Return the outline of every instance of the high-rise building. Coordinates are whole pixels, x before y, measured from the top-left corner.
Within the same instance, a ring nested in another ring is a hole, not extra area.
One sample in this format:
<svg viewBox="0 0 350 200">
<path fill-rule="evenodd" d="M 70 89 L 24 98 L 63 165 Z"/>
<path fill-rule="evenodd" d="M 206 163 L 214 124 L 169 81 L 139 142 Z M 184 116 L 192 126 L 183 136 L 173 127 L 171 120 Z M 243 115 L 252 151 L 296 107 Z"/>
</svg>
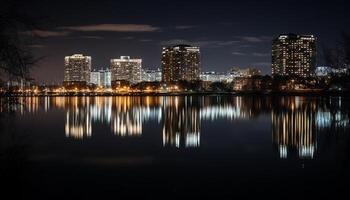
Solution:
<svg viewBox="0 0 350 200">
<path fill-rule="evenodd" d="M 142 81 L 149 82 L 160 82 L 162 78 L 162 74 L 161 69 L 157 68 L 156 70 L 152 69 L 143 69 L 142 72 Z"/>
<path fill-rule="evenodd" d="M 316 62 L 316 38 L 312 35 L 303 35 L 287 34 L 285 35 L 281 35 L 273 41 L 272 50 L 272 76 L 283 76 L 306 77 L 311 76 L 314 71 Z"/>
<path fill-rule="evenodd" d="M 120 59 L 111 59 L 110 62 L 111 78 L 112 82 L 119 81 L 127 81 L 133 84 L 137 83 L 141 81 L 141 69 L 142 59 L 132 59 L 128 56 L 121 56 Z"/>
<path fill-rule="evenodd" d="M 105 87 L 110 87 L 111 85 L 111 73 L 109 69 L 102 69 L 98 70 L 95 70 L 91 71 L 91 74 L 90 79 L 91 77 L 90 83 L 91 83 L 98 86 Z"/>
<path fill-rule="evenodd" d="M 199 47 L 194 47 L 187 45 L 176 45 L 178 46 L 167 47 L 163 47 L 162 52 L 161 58 L 162 74 L 162 82 L 175 82 L 181 80 L 185 80 L 190 81 L 199 80 L 200 76 L 200 52 Z"/>
<path fill-rule="evenodd" d="M 78 85 L 76 86 L 83 85 L 87 85 L 90 81 L 91 61 L 91 57 L 89 56 L 85 56 L 82 54 L 73 54 L 75 55 L 65 57 L 65 62 L 64 69 L 65 67 L 64 78 L 64 85 L 68 86 L 71 85 Z"/>
<path fill-rule="evenodd" d="M 95 70 L 95 69 L 91 71 L 90 76 L 90 83 L 96 85 L 100 85 L 100 74 L 99 70 Z"/>
<path fill-rule="evenodd" d="M 111 71 L 108 69 L 104 70 L 101 70 L 100 73 L 100 85 L 104 87 L 111 87 Z"/>
</svg>

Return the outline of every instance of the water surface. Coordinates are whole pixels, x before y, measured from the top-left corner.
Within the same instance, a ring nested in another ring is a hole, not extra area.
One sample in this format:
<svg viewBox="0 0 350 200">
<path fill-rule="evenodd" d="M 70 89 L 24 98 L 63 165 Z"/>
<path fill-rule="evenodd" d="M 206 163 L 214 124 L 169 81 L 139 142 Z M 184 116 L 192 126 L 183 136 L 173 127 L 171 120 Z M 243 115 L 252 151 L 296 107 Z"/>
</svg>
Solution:
<svg viewBox="0 0 350 200">
<path fill-rule="evenodd" d="M 208 197 L 219 198 L 251 197 L 260 195 L 277 198 L 332 197 L 346 193 L 346 183 L 349 179 L 350 139 L 349 125 L 350 111 L 350 99 L 345 97 L 308 97 L 288 96 L 280 97 L 258 96 L 149 96 L 142 97 L 121 96 L 119 97 L 35 97 L 18 99 L 22 104 L 9 105 L 8 99 L 1 99 L 1 168 L 1 176 L 8 189 L 4 189 L 16 197 L 42 199 L 83 199 L 135 197 L 147 199 L 168 199 Z"/>
</svg>

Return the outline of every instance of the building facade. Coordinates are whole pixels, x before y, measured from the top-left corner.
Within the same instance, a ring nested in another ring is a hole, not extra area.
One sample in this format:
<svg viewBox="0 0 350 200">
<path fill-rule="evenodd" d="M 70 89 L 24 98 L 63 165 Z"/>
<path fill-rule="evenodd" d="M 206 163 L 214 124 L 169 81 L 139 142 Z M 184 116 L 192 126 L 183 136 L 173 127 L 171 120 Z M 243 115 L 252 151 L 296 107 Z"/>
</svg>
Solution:
<svg viewBox="0 0 350 200">
<path fill-rule="evenodd" d="M 89 56 L 85 56 L 82 54 L 73 54 L 75 55 L 65 57 L 64 70 L 64 85 L 68 86 L 71 85 L 87 85 L 90 81 L 91 61 L 91 57 Z"/>
<path fill-rule="evenodd" d="M 112 82 L 119 81 L 127 81 L 132 84 L 133 84 L 137 83 L 141 81 L 141 73 L 142 59 L 132 59 L 128 56 L 122 56 L 118 59 L 111 59 L 110 62 L 111 78 Z"/>
<path fill-rule="evenodd" d="M 234 76 L 234 77 L 245 78 L 250 78 L 256 76 L 261 76 L 261 70 L 260 70 L 256 68 L 251 67 L 242 69 L 240 68 L 235 67 L 231 69 L 230 74 Z"/>
<path fill-rule="evenodd" d="M 161 69 L 157 68 L 159 69 L 143 69 L 142 72 L 142 81 L 149 82 L 160 82 L 162 79 L 162 73 Z"/>
<path fill-rule="evenodd" d="M 200 75 L 200 80 L 207 82 L 230 82 L 232 81 L 232 77 L 231 77 L 230 73 L 220 72 L 210 71 L 208 72 L 201 72 Z"/>
<path fill-rule="evenodd" d="M 200 51 L 199 47 L 194 47 L 187 45 L 176 45 L 178 46 L 167 47 L 163 47 L 162 52 L 161 58 L 162 76 L 162 82 L 176 82 L 181 80 L 192 81 L 199 80 L 200 76 Z"/>
<path fill-rule="evenodd" d="M 315 69 L 316 61 L 316 38 L 312 35 L 303 35 L 287 34 L 285 35 L 281 35 L 273 41 L 272 50 L 272 76 L 281 76 L 304 77 L 302 78 L 308 77 L 312 75 Z"/>
<path fill-rule="evenodd" d="M 95 85 L 99 85 L 100 83 L 100 74 L 99 70 L 92 70 L 90 74 L 90 83 Z"/>
<path fill-rule="evenodd" d="M 348 74 L 348 69 L 346 68 L 332 68 L 328 66 L 317 66 L 315 70 L 315 76 L 318 77 L 335 76 L 341 76 L 346 74 L 347 72 Z"/>
<path fill-rule="evenodd" d="M 235 67 L 236 68 L 232 68 L 230 71 L 226 72 L 217 72 L 213 71 L 203 72 L 200 73 L 200 80 L 207 82 L 231 82 L 238 78 L 251 78 L 257 76 L 261 76 L 261 72 L 259 69 L 253 68 L 245 68 L 243 69 Z"/>
<path fill-rule="evenodd" d="M 110 87 L 111 85 L 111 73 L 109 69 L 101 69 L 99 70 L 95 70 L 91 71 L 90 82 L 92 84 L 102 87 Z"/>
</svg>

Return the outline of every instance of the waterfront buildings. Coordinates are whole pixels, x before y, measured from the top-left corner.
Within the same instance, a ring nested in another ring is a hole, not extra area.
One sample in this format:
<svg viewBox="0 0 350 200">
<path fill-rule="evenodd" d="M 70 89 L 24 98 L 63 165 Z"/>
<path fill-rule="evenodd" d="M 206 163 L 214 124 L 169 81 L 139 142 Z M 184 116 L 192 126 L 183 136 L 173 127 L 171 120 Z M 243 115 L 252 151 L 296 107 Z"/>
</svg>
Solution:
<svg viewBox="0 0 350 200">
<path fill-rule="evenodd" d="M 261 71 L 255 68 L 242 68 L 244 69 L 238 68 L 232 68 L 230 71 L 226 72 L 217 72 L 213 71 L 205 72 L 201 72 L 200 76 L 200 80 L 207 82 L 231 82 L 238 78 L 250 78 L 256 76 L 261 76 Z"/>
<path fill-rule="evenodd" d="M 187 45 L 178 45 L 174 46 L 168 47 L 163 47 L 162 52 L 161 58 L 162 76 L 162 82 L 176 82 L 182 80 L 190 81 L 194 81 L 199 80 L 200 76 L 200 51 L 199 47 L 194 47 Z"/>
<path fill-rule="evenodd" d="M 158 69 L 142 69 L 142 81 L 149 82 L 160 82 L 162 78 L 162 73 L 161 69 L 157 68 Z"/>
<path fill-rule="evenodd" d="M 281 35 L 274 40 L 272 46 L 272 76 L 286 76 L 299 77 L 303 78 L 308 77 L 312 75 L 314 71 L 316 62 L 316 38 L 312 35 L 304 35 L 288 34 L 284 34 L 286 35 Z"/>
<path fill-rule="evenodd" d="M 65 86 L 82 86 L 87 85 L 90 81 L 91 61 L 91 57 L 89 56 L 85 56 L 82 54 L 73 54 L 75 55 L 65 57 L 64 70 L 64 82 L 63 82 Z"/>
<path fill-rule="evenodd" d="M 111 77 L 112 85 L 115 85 L 112 83 L 121 82 L 128 82 L 132 84 L 136 83 L 141 82 L 141 71 L 142 59 L 132 59 L 128 56 L 122 56 L 118 59 L 111 59 L 110 61 L 110 65 Z"/>
<path fill-rule="evenodd" d="M 230 75 L 229 73 L 221 72 L 210 71 L 208 72 L 201 72 L 200 76 L 200 80 L 207 82 L 229 82 L 233 80 L 231 78 L 230 80 Z"/>
<path fill-rule="evenodd" d="M 348 71 L 348 69 L 346 68 L 333 68 L 326 66 L 317 66 L 315 70 L 315 73 L 316 77 L 325 77 L 333 75 L 334 76 L 338 76 L 345 75 Z"/>
<path fill-rule="evenodd" d="M 95 70 L 91 71 L 90 82 L 92 84 L 97 85 L 95 86 L 106 87 L 110 87 L 111 85 L 111 73 L 109 69 L 102 69 L 98 70 Z"/>
<path fill-rule="evenodd" d="M 248 78 L 256 76 L 260 76 L 261 75 L 261 71 L 258 69 L 251 67 L 246 68 L 242 69 L 235 67 L 231 69 L 230 73 L 233 77 Z"/>
<path fill-rule="evenodd" d="M 92 70 L 90 74 L 90 83 L 94 85 L 99 85 L 100 83 L 100 74 L 99 70 Z"/>
</svg>

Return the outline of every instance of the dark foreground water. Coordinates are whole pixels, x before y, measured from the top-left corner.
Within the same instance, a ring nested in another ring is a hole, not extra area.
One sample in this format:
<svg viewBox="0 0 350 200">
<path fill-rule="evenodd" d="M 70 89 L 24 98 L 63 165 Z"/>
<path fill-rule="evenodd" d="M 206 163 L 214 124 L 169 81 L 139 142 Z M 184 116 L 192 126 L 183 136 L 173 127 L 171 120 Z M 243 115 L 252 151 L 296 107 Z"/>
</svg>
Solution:
<svg viewBox="0 0 350 200">
<path fill-rule="evenodd" d="M 250 198 L 299 199 L 323 197 L 333 198 L 346 194 L 348 199 L 350 178 L 350 99 L 345 97 L 304 97 L 210 96 L 156 97 L 36 97 L 19 99 L 23 104 L 10 105 L 8 99 L 1 99 L 0 170 L 1 196 L 11 195 L 11 199 L 130 199 L 136 197 L 140 199 L 177 199 L 190 198 L 235 199 Z"/>
</svg>

